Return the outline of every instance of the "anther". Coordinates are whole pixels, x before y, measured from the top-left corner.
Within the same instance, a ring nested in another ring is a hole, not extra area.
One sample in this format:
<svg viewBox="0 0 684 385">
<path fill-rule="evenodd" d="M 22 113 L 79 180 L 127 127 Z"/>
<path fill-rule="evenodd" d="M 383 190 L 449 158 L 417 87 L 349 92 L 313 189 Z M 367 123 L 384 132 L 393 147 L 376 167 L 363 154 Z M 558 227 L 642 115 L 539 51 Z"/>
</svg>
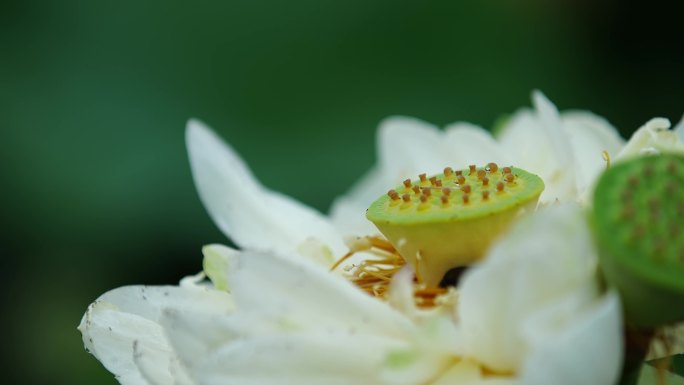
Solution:
<svg viewBox="0 0 684 385">
<path fill-rule="evenodd" d="M 486 177 L 486 171 L 484 170 L 479 170 L 478 169 L 477 174 L 478 179 L 484 179 L 482 178 Z"/>
<path fill-rule="evenodd" d="M 496 173 L 498 170 L 498 165 L 496 163 L 492 162 L 491 162 L 489 163 L 488 163 L 487 167 L 491 173 Z"/>
<path fill-rule="evenodd" d="M 427 181 L 426 174 L 424 173 L 420 174 L 419 173 L 419 177 L 421 182 L 425 182 Z"/>
<path fill-rule="evenodd" d="M 488 190 L 484 190 L 483 192 L 482 190 L 482 199 L 484 200 L 488 200 L 489 198 L 489 194 L 490 194 Z"/>
<path fill-rule="evenodd" d="M 386 194 L 393 200 L 400 200 L 399 195 L 395 190 L 391 190 Z"/>
<path fill-rule="evenodd" d="M 428 196 L 428 198 L 431 194 L 431 189 L 429 188 L 423 188 L 422 191 L 423 196 Z"/>
<path fill-rule="evenodd" d="M 471 186 L 466 184 L 461 187 L 461 191 L 462 191 L 467 194 L 471 192 Z"/>
<path fill-rule="evenodd" d="M 473 175 L 477 172 L 476 165 L 469 165 L 469 170 L 470 174 L 468 175 Z"/>
<path fill-rule="evenodd" d="M 511 167 L 504 167 L 503 170 L 503 174 L 510 174 L 512 172 Z"/>
<path fill-rule="evenodd" d="M 496 188 L 498 192 L 502 192 L 504 189 L 504 183 L 502 182 L 498 182 L 496 186 Z"/>
<path fill-rule="evenodd" d="M 437 180 L 435 184 L 437 187 L 441 187 L 442 186 L 442 182 L 441 180 Z"/>
<path fill-rule="evenodd" d="M 464 204 L 468 204 L 469 202 L 469 195 L 467 194 L 463 194 L 462 199 Z"/>
<path fill-rule="evenodd" d="M 461 176 L 462 174 L 462 170 L 456 170 L 455 173 L 457 176 Z"/>
<path fill-rule="evenodd" d="M 443 173 L 445 177 L 448 177 L 452 175 L 453 171 L 454 170 L 450 167 L 446 167 L 445 169 L 444 167 L 444 171 Z"/>
<path fill-rule="evenodd" d="M 437 179 L 437 177 L 435 176 L 429 178 L 431 185 L 436 185 Z"/>
<path fill-rule="evenodd" d="M 403 201 L 407 203 L 409 203 L 411 200 L 410 196 L 408 195 L 410 194 L 404 194 L 402 197 Z"/>
<path fill-rule="evenodd" d="M 507 174 L 505 178 L 508 183 L 512 183 L 514 180 L 514 175 L 512 174 Z"/>
<path fill-rule="evenodd" d="M 442 194 L 445 196 L 449 196 L 451 192 L 451 189 L 447 188 L 443 188 L 442 190 Z"/>
<path fill-rule="evenodd" d="M 489 179 L 488 177 L 484 177 L 483 179 L 482 177 L 482 184 L 483 186 L 487 186 L 489 183 Z"/>
<path fill-rule="evenodd" d="M 412 189 L 416 195 L 419 194 L 420 194 L 421 190 L 419 186 L 415 185 L 412 188 Z"/>
<path fill-rule="evenodd" d="M 409 179 L 407 179 L 403 181 L 403 183 L 406 188 L 410 188 L 412 185 L 411 180 Z"/>
<path fill-rule="evenodd" d="M 458 184 L 463 184 L 465 181 L 465 177 L 464 177 L 461 175 L 459 175 L 457 179 Z"/>
</svg>

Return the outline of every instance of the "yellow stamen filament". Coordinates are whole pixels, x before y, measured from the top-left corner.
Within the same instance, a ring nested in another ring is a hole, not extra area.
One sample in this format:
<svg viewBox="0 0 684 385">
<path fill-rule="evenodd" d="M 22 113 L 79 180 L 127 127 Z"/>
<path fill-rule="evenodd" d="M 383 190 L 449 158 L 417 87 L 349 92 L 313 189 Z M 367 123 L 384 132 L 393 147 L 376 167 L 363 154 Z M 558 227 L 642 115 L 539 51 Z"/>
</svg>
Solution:
<svg viewBox="0 0 684 385">
<path fill-rule="evenodd" d="M 331 271 L 337 269 L 340 265 L 358 252 L 364 251 L 371 255 L 357 265 L 353 265 L 348 277 L 352 283 L 370 295 L 382 299 L 387 299 L 388 291 L 394 275 L 404 267 L 405 261 L 388 241 L 380 237 L 366 237 L 366 246 L 359 249 L 351 250 L 333 265 Z M 418 284 L 417 277 L 414 281 L 414 299 L 417 306 L 423 308 L 433 307 L 437 305 L 441 296 L 447 293 L 447 289 L 441 288 L 426 288 Z"/>
</svg>

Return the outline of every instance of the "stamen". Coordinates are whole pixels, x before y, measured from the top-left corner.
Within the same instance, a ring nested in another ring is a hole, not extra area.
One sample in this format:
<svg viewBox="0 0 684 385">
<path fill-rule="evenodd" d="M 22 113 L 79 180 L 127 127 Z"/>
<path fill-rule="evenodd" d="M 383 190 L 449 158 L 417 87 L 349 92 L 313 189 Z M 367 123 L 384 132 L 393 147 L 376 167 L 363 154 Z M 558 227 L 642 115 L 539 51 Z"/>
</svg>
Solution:
<svg viewBox="0 0 684 385">
<path fill-rule="evenodd" d="M 482 184 L 483 186 L 487 186 L 489 183 L 489 178 L 485 177 L 483 178 L 482 179 Z"/>
<path fill-rule="evenodd" d="M 498 182 L 496 186 L 497 191 L 499 192 L 503 192 L 504 188 L 504 186 L 503 182 Z"/>
<path fill-rule="evenodd" d="M 435 187 L 440 187 L 442 186 L 442 182 L 441 180 L 437 180 L 435 185 L 437 186 Z"/>
<path fill-rule="evenodd" d="M 489 198 L 489 194 L 491 193 L 487 190 L 483 190 L 485 191 L 482 191 L 482 199 L 484 200 L 488 200 Z"/>
<path fill-rule="evenodd" d="M 437 181 L 437 177 L 435 176 L 429 178 L 431 185 L 436 185 Z"/>
<path fill-rule="evenodd" d="M 465 181 L 465 177 L 461 176 L 463 175 L 458 175 L 457 180 L 458 184 L 463 184 Z"/>
<path fill-rule="evenodd" d="M 420 174 L 419 175 L 420 181 L 423 183 L 427 181 L 426 174 L 424 173 Z"/>
<path fill-rule="evenodd" d="M 504 167 L 503 170 L 503 174 L 510 174 L 512 172 L 511 167 Z"/>
<path fill-rule="evenodd" d="M 480 180 L 484 178 L 485 176 L 486 178 L 486 171 L 484 170 L 478 170 L 477 173 L 478 179 L 480 179 Z"/>
<path fill-rule="evenodd" d="M 422 191 L 423 196 L 428 196 L 428 198 L 431 194 L 431 189 L 429 188 L 423 188 Z"/>
<path fill-rule="evenodd" d="M 473 175 L 477 173 L 476 165 L 469 165 L 469 169 L 470 173 L 469 175 Z"/>
<path fill-rule="evenodd" d="M 393 201 L 395 201 L 400 199 L 399 194 L 394 190 L 389 190 L 388 195 Z"/>
<path fill-rule="evenodd" d="M 403 181 L 403 183 L 406 188 L 410 188 L 412 185 L 411 180 L 409 179 L 407 179 Z"/>
<path fill-rule="evenodd" d="M 505 178 L 508 183 L 513 183 L 513 182 L 515 178 L 513 174 L 507 174 Z"/>
<path fill-rule="evenodd" d="M 403 201 L 406 203 L 410 203 L 411 200 L 409 194 L 404 194 L 402 197 Z"/>
<path fill-rule="evenodd" d="M 462 191 L 467 194 L 471 192 L 471 186 L 469 185 L 465 185 L 461 187 L 461 191 Z"/>
<path fill-rule="evenodd" d="M 462 174 L 462 170 L 456 170 L 455 173 L 457 176 L 461 176 Z"/>
<path fill-rule="evenodd" d="M 464 204 L 468 204 L 469 202 L 469 195 L 467 194 L 463 194 L 462 199 Z"/>
<path fill-rule="evenodd" d="M 443 173 L 445 177 L 448 177 L 452 175 L 453 174 L 453 170 L 451 167 L 447 167 L 445 168 Z"/>
<path fill-rule="evenodd" d="M 419 186 L 415 185 L 412 188 L 412 189 L 416 195 L 419 194 L 420 194 L 421 190 Z"/>
</svg>

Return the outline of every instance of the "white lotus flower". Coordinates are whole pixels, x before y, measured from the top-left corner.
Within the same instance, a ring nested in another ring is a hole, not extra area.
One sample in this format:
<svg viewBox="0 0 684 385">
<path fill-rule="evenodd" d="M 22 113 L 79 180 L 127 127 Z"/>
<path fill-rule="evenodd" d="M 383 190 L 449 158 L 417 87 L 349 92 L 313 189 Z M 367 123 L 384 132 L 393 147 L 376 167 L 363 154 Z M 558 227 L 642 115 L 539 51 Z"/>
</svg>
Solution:
<svg viewBox="0 0 684 385">
<path fill-rule="evenodd" d="M 615 293 L 601 295 L 596 280 L 596 257 L 582 211 L 576 206 L 548 207 L 520 224 L 494 247 L 486 260 L 463 278 L 457 306 L 447 304 L 430 310 L 416 309 L 413 300 L 412 276 L 408 270 L 396 276 L 388 303 L 367 295 L 340 276 L 304 259 L 288 258 L 260 251 L 237 251 L 219 245 L 205 247 L 205 255 L 214 262 L 214 275 L 230 287 L 230 293 L 188 282 L 178 287 L 125 287 L 108 292 L 90 306 L 80 326 L 86 345 L 123 384 L 261 384 L 343 384 L 575 384 L 580 383 L 611 384 L 616 381 L 622 357 L 620 305 Z M 215 268 L 220 259 L 224 268 Z"/>
<path fill-rule="evenodd" d="M 546 179 L 545 202 L 578 200 L 604 166 L 603 151 L 615 156 L 623 149 L 623 142 L 606 122 L 588 113 L 561 114 L 539 93 L 534 93 L 535 110 L 517 112 L 495 140 L 485 130 L 461 122 L 442 131 L 411 118 L 393 118 L 382 124 L 379 134 L 379 163 L 349 194 L 336 200 L 329 218 L 304 205 L 260 185 L 234 151 L 197 120 L 188 124 L 187 139 L 193 173 L 201 198 L 215 222 L 243 251 L 217 246 L 205 247 L 205 270 L 213 282 L 210 286 L 188 278 L 178 287 L 126 287 L 107 292 L 89 308 L 80 326 L 87 348 L 124 384 L 381 384 L 520 383 L 524 384 L 569 383 L 611 384 L 616 380 L 621 354 L 619 302 L 614 294 L 600 294 L 594 278 L 596 261 L 584 220 L 577 207 L 548 207 L 502 238 L 483 263 L 462 279 L 457 303 L 447 302 L 427 311 L 415 307 L 410 271 L 395 275 L 387 303 L 367 295 L 340 275 L 329 273 L 329 268 L 346 250 L 344 236 L 376 233 L 362 218 L 369 203 L 406 176 L 439 171 L 446 165 L 458 166 L 493 161 L 522 167 Z M 664 133 L 656 130 L 654 137 L 641 138 L 627 153 L 655 147 Z"/>
</svg>

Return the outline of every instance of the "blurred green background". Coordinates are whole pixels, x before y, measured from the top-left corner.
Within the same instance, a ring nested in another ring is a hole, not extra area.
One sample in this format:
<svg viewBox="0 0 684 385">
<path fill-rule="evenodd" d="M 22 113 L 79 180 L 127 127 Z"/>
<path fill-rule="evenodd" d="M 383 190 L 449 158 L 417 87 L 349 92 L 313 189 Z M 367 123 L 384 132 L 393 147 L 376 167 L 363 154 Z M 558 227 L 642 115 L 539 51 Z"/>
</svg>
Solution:
<svg viewBox="0 0 684 385">
<path fill-rule="evenodd" d="M 430 1 L 400 0 L 356 1 L 187 1 L 1 0 L 0 5 L 0 172 L 3 327 L 3 359 L 7 383 L 64 384 L 116 384 L 112 376 L 84 351 L 76 326 L 88 304 L 104 291 L 127 283 L 170 284 L 201 269 L 201 245 L 226 241 L 207 216 L 194 190 L 184 145 L 184 124 L 190 116 L 203 119 L 238 149 L 264 184 L 323 210 L 374 162 L 374 131 L 380 119 L 393 114 L 412 115 L 440 125 L 461 119 L 490 127 L 499 116 L 529 104 L 530 90 L 540 88 L 562 109 L 587 108 L 605 117 L 627 135 L 652 116 L 666 116 L 676 123 L 684 110 L 684 80 L 679 13 L 660 0 L 644 4 L 613 1 Z M 320 175 L 315 187 L 304 182 L 303 174 Z"/>
</svg>

